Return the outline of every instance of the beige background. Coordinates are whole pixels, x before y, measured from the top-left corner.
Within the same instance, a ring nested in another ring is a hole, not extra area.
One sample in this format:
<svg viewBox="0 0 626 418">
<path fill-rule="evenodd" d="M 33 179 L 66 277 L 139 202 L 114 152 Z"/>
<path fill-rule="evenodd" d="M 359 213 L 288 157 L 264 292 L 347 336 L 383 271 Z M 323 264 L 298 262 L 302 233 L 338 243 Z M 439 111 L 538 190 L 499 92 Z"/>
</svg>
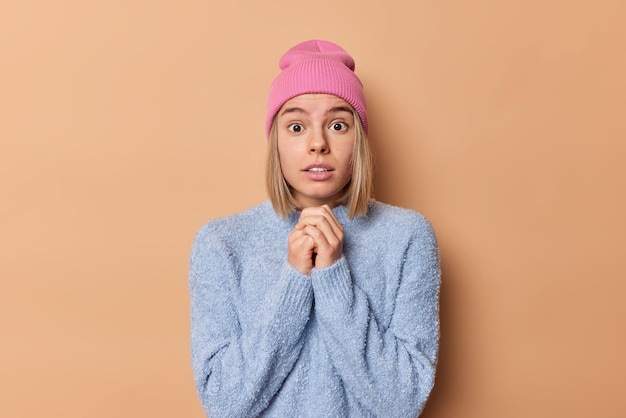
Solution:
<svg viewBox="0 0 626 418">
<path fill-rule="evenodd" d="M 377 157 L 377 197 L 383 201 L 419 210 L 432 220 L 440 240 L 443 268 L 441 353 L 437 384 L 423 417 L 617 417 L 626 415 L 625 388 L 626 199 L 624 191 L 626 143 L 626 6 L 623 1 L 349 1 L 323 0 L 313 3 L 238 1 L 39 1 L 3 2 L 0 8 L 0 335 L 0 417 L 203 417 L 191 377 L 188 337 L 187 263 L 193 235 L 206 220 L 248 208 L 265 198 L 263 178 L 265 99 L 281 53 L 297 42 L 312 38 L 333 39 L 353 54 L 370 104 L 371 138 Z"/>
</svg>

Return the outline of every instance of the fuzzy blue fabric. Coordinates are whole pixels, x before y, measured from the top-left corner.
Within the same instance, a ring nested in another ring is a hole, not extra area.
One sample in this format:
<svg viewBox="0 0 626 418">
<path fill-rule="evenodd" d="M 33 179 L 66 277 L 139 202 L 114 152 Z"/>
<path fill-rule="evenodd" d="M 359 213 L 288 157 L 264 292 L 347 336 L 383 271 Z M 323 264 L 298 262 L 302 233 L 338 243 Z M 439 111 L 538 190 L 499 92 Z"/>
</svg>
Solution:
<svg viewBox="0 0 626 418">
<path fill-rule="evenodd" d="M 333 212 L 344 228 L 343 255 L 336 263 L 323 269 L 313 269 L 310 276 L 303 275 L 287 262 L 288 236 L 300 216 L 299 211 L 285 219 L 275 213 L 268 200 L 242 213 L 208 222 L 198 233 L 192 249 L 190 273 L 192 363 L 197 390 L 206 413 L 211 417 L 415 417 L 420 414 L 434 384 L 439 338 L 439 305 L 440 271 L 437 242 L 430 223 L 419 213 L 372 201 L 367 216 L 349 219 L 346 206 L 335 207 Z"/>
</svg>

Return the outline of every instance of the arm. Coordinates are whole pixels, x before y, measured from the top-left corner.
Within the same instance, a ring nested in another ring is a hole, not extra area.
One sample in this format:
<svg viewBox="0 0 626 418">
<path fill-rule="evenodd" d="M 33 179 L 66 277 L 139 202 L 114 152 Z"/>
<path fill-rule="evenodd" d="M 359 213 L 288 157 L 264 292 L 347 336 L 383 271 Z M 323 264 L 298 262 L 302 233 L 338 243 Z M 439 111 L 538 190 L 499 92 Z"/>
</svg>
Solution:
<svg viewBox="0 0 626 418">
<path fill-rule="evenodd" d="M 197 389 L 206 412 L 211 417 L 242 417 L 257 416 L 269 403 L 296 362 L 302 346 L 301 335 L 310 316 L 312 303 L 312 290 L 310 281 L 286 263 L 276 273 L 276 280 L 266 293 L 261 307 L 245 305 L 238 300 L 239 272 L 231 250 L 219 239 L 212 237 L 206 228 L 199 233 L 193 246 L 190 268 L 191 324 L 191 342 L 193 369 Z M 241 329 L 238 309 L 258 309 L 258 326 L 253 329 Z"/>
<path fill-rule="evenodd" d="M 366 294 L 352 283 L 347 261 L 344 257 L 328 268 L 311 271 L 315 298 L 315 312 L 320 322 L 324 342 L 334 365 L 341 376 L 347 393 L 364 408 L 376 416 L 414 417 L 421 412 L 433 386 L 437 356 L 439 333 L 438 302 L 440 275 L 437 244 L 430 225 L 425 220 L 419 226 L 404 254 L 400 283 L 395 298 L 395 306 L 391 322 L 386 330 L 379 324 L 371 311 Z M 370 280 L 381 280 L 373 276 Z"/>
</svg>

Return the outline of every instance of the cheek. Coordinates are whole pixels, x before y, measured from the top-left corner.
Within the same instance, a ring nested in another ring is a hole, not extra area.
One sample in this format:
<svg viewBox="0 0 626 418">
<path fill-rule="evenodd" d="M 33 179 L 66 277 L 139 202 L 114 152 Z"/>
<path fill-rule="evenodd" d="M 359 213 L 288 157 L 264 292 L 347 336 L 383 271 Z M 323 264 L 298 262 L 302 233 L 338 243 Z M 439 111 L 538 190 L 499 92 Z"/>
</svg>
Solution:
<svg viewBox="0 0 626 418">
<path fill-rule="evenodd" d="M 279 155 L 281 159 L 283 158 L 288 159 L 288 157 L 293 156 L 296 152 L 296 150 L 293 141 L 290 141 L 282 139 L 279 137 L 277 140 L 277 150 Z"/>
<path fill-rule="evenodd" d="M 341 151 L 342 158 L 341 159 L 344 164 L 350 165 L 350 163 L 354 150 L 354 146 L 352 145 L 346 145 Z"/>
<path fill-rule="evenodd" d="M 282 148 L 279 148 L 278 151 L 279 155 L 279 159 L 281 166 L 281 167 L 285 168 L 289 166 L 291 161 L 292 163 L 293 161 L 293 154 L 289 152 L 290 151 Z"/>
<path fill-rule="evenodd" d="M 296 155 L 288 148 L 279 148 L 279 158 L 280 166 L 283 177 L 289 181 L 292 180 L 292 175 L 297 169 L 298 164 L 297 162 Z"/>
</svg>

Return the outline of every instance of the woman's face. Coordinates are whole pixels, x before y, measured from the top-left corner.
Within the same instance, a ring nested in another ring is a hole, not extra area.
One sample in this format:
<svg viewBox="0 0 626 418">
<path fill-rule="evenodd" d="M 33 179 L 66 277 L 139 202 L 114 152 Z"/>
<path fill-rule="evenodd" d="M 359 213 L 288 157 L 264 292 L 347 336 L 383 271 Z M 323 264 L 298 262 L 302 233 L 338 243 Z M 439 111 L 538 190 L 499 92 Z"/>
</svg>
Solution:
<svg viewBox="0 0 626 418">
<path fill-rule="evenodd" d="M 292 189 L 292 194 L 301 208 L 316 206 L 327 204 L 333 207 L 342 194 L 342 190 L 350 181 L 352 170 L 350 161 L 353 153 L 355 138 L 355 122 L 351 107 L 345 100 L 329 94 L 304 94 L 291 99 L 284 104 L 277 114 L 276 122 L 279 158 L 283 175 Z"/>
</svg>

